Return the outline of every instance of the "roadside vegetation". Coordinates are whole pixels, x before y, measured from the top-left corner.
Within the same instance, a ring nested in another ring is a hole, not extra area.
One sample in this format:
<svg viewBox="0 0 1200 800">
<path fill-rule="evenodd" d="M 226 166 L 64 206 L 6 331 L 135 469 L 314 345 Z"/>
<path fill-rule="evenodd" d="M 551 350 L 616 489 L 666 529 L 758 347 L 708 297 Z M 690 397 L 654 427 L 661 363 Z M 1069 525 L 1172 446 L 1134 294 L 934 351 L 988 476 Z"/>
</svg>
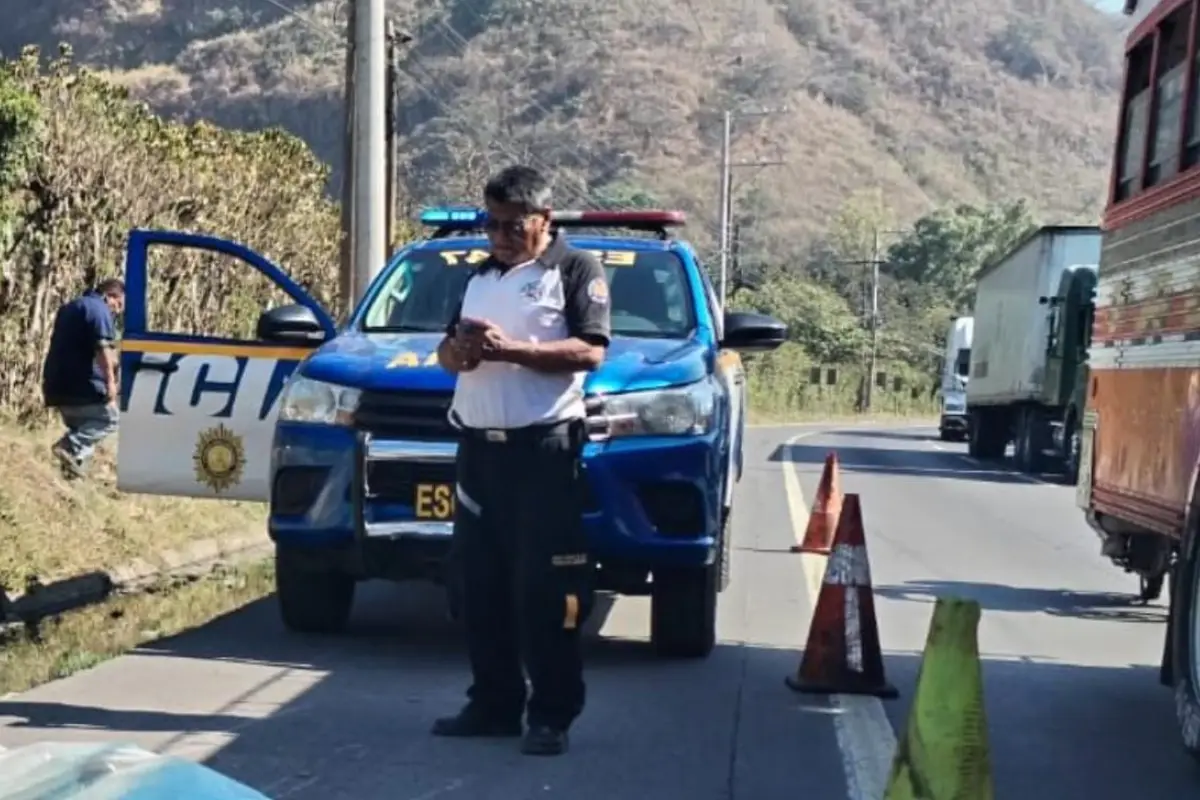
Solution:
<svg viewBox="0 0 1200 800">
<path fill-rule="evenodd" d="M 265 561 L 233 566 L 193 580 L 164 583 L 140 594 L 116 597 L 102 604 L 43 621 L 35 630 L 15 627 L 0 633 L 0 697 L 84 670 L 143 645 L 200 626 L 268 595 L 274 588 L 273 563 Z"/>
</svg>

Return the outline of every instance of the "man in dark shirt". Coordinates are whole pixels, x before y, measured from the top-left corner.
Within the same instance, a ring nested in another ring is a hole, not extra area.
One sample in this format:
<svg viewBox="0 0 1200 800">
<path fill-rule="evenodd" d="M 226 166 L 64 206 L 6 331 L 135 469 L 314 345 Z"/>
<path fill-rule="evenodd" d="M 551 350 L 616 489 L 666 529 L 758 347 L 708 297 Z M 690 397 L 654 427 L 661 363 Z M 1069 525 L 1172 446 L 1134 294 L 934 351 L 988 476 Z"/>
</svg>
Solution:
<svg viewBox="0 0 1200 800">
<path fill-rule="evenodd" d="M 66 434 L 52 446 L 68 477 L 82 477 L 97 445 L 117 429 L 119 386 L 117 379 L 118 365 L 114 316 L 123 312 L 125 295 L 124 283 L 116 278 L 103 281 L 94 289 L 62 306 L 57 313 L 50 344 L 43 368 L 43 393 L 46 407 L 57 409 L 67 428 Z"/>
</svg>

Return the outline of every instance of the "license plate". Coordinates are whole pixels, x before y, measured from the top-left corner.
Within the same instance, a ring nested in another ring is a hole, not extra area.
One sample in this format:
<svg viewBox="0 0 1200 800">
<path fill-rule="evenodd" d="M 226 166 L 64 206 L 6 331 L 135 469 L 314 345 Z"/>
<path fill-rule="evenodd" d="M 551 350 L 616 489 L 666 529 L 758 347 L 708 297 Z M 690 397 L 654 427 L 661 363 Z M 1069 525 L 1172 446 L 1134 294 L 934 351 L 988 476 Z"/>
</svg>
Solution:
<svg viewBox="0 0 1200 800">
<path fill-rule="evenodd" d="M 451 520 L 454 515 L 456 498 L 454 485 L 447 483 L 417 483 L 415 489 L 415 494 L 413 507 L 416 518 L 420 519 L 441 520 Z"/>
</svg>

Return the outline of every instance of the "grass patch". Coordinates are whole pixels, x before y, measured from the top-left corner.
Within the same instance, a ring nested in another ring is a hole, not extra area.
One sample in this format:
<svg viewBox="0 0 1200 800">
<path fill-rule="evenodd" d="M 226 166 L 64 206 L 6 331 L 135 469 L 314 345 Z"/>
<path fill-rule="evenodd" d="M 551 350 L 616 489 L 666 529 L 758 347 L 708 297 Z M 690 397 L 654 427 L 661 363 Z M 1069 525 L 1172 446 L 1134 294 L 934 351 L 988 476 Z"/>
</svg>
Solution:
<svg viewBox="0 0 1200 800">
<path fill-rule="evenodd" d="M 5 480 L 0 484 L 0 583 L 13 593 L 21 590 L 28 577 L 37 576 L 45 582 L 98 569 L 118 567 L 140 558 L 154 563 L 156 555 L 198 539 L 233 536 L 265 529 L 266 504 L 122 494 L 116 488 L 115 440 L 98 453 L 92 476 L 85 481 L 69 482 L 63 478 L 49 447 L 62 431 L 57 425 L 32 431 L 7 422 L 0 422 L 0 464 L 4 465 Z"/>
<path fill-rule="evenodd" d="M 267 560 L 223 569 L 189 582 L 161 586 L 145 593 L 116 597 L 105 603 L 43 621 L 35 633 L 14 628 L 0 642 L 0 695 L 24 691 L 43 683 L 73 674 L 125 653 L 145 643 L 192 629 L 264 597 L 275 590 L 273 561 Z"/>
</svg>

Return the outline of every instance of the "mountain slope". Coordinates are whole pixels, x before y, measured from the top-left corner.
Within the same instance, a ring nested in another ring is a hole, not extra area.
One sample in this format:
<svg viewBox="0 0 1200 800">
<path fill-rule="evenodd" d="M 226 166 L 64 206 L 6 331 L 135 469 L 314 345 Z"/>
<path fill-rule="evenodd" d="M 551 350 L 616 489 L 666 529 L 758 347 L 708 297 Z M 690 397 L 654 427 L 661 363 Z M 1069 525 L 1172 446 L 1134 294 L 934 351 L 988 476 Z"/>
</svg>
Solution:
<svg viewBox="0 0 1200 800">
<path fill-rule="evenodd" d="M 399 24 L 417 37 L 405 56 L 400 119 L 409 187 L 417 201 L 471 198 L 488 170 L 519 157 L 555 170 L 565 203 L 642 194 L 712 220 L 715 204 L 722 110 L 786 107 L 787 111 L 736 123 L 736 161 L 782 160 L 784 165 L 736 171 L 738 210 L 756 215 L 747 233 L 751 246 L 778 262 L 797 257 L 797 244 L 819 233 L 852 190 L 879 185 L 902 223 L 940 203 L 1026 196 L 1047 221 L 1094 220 L 1104 194 L 1116 109 L 1121 37 L 1119 22 L 1079 0 L 890 0 L 687 0 L 588 2 L 582 0 L 398 0 L 388 5 Z M 43 0 L 28 14 L 26 0 L 0 0 L 0 13 L 22 21 L 0 32 L 0 50 L 8 54 L 26 43 L 71 42 L 80 58 L 108 71 L 162 110 L 249 128 L 279 123 L 308 139 L 329 161 L 340 161 L 343 1 L 329 0 Z M 696 225 L 689 235 L 705 246 L 711 225 Z"/>
</svg>

